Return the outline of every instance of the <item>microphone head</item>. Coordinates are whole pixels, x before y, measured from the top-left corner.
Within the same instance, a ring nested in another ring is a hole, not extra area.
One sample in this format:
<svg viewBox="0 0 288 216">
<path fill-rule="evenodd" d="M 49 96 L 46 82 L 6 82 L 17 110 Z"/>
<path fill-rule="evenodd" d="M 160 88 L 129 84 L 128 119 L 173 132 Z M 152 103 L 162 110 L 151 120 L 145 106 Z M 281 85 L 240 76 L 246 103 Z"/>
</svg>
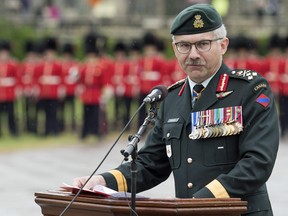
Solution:
<svg viewBox="0 0 288 216">
<path fill-rule="evenodd" d="M 159 90 L 161 93 L 161 97 L 156 101 L 161 101 L 165 99 L 168 94 L 168 91 L 166 86 L 162 85 L 157 85 L 159 86 L 155 86 L 151 91 L 155 90 Z"/>
<path fill-rule="evenodd" d="M 144 98 L 143 102 L 145 103 L 149 103 L 161 101 L 167 96 L 168 92 L 167 88 L 165 86 L 161 85 L 157 86 L 152 89 L 150 94 L 145 97 L 147 98 Z"/>
</svg>

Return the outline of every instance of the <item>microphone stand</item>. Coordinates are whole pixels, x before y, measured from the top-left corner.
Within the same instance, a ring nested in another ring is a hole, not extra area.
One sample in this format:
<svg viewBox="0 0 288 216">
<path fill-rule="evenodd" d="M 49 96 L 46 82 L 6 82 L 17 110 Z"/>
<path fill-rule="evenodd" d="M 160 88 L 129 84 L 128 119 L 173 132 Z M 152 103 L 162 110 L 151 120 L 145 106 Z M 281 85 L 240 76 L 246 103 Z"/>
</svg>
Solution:
<svg viewBox="0 0 288 216">
<path fill-rule="evenodd" d="M 154 119 L 157 115 L 157 110 L 155 102 L 151 104 L 151 108 L 150 106 L 149 112 L 143 123 L 138 130 L 138 131 L 135 135 L 129 136 L 128 140 L 130 141 L 128 145 L 125 150 L 123 149 L 122 148 L 121 152 L 124 157 L 124 160 L 127 161 L 130 154 L 132 159 L 131 164 L 131 205 L 131 210 L 130 214 L 131 216 L 135 216 L 137 215 L 136 210 L 136 189 L 137 169 L 137 165 L 136 161 L 138 154 L 137 149 L 137 145 L 139 142 L 141 137 L 144 133 L 146 130 L 148 125 L 152 122 L 154 122 Z"/>
</svg>

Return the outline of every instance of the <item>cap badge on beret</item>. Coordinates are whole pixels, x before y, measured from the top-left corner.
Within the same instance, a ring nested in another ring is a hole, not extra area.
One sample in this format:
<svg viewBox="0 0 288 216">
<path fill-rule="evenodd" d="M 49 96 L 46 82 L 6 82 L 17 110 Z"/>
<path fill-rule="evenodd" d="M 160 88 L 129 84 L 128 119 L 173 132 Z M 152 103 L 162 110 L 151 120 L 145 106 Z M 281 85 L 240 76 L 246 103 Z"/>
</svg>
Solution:
<svg viewBox="0 0 288 216">
<path fill-rule="evenodd" d="M 201 15 L 196 15 L 195 16 L 194 15 L 195 19 L 193 24 L 194 28 L 203 28 L 204 27 L 204 23 L 202 19 L 201 20 Z"/>
</svg>

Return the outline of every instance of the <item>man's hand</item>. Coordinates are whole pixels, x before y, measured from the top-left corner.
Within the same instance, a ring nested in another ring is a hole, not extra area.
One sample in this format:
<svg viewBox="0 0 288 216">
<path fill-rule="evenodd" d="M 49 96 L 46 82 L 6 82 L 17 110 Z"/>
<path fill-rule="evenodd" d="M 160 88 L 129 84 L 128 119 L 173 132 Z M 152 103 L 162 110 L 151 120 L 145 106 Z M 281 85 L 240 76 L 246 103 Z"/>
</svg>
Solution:
<svg viewBox="0 0 288 216">
<path fill-rule="evenodd" d="M 106 183 L 104 178 L 100 175 L 95 175 L 97 176 L 93 176 L 85 186 L 84 188 L 87 189 L 92 189 L 97 185 L 107 186 L 106 185 Z M 81 177 L 78 177 L 73 180 L 73 186 L 82 187 L 86 181 L 89 177 L 90 176 L 85 176 Z"/>
</svg>

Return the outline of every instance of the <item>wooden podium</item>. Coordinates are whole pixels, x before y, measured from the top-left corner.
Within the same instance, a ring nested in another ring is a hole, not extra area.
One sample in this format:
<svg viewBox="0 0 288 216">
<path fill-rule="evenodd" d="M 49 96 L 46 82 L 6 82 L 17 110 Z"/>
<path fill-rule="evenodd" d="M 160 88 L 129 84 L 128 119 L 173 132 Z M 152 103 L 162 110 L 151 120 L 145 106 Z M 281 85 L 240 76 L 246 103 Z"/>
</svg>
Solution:
<svg viewBox="0 0 288 216">
<path fill-rule="evenodd" d="M 217 199 L 214 198 L 210 199 L 136 199 L 136 211 L 139 216 L 161 216 L 178 215 L 201 216 L 211 215 L 216 216 L 239 216 L 247 211 L 247 202 L 237 198 L 223 199 Z M 121 216 L 125 216 L 130 215 L 130 200 L 122 199 L 101 198 L 89 196 L 79 196 L 65 214 L 65 216 L 110 216 L 114 215 Z M 59 216 L 63 210 L 69 203 L 72 200 L 73 196 L 66 193 L 58 192 L 40 192 L 35 194 L 35 201 L 41 208 L 43 216 Z"/>
</svg>

